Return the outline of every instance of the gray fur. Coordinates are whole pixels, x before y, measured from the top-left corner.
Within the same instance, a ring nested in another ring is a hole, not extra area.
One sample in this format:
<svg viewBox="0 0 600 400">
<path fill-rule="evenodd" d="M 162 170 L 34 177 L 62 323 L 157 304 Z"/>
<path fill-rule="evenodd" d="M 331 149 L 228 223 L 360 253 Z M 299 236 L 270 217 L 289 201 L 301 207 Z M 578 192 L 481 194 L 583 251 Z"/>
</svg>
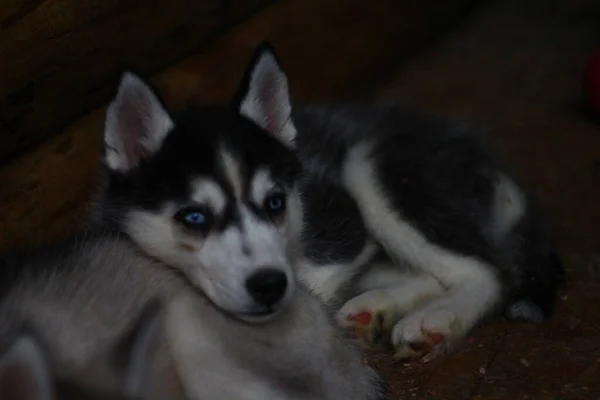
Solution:
<svg viewBox="0 0 600 400">
<path fill-rule="evenodd" d="M 160 306 L 151 302 L 134 328 L 114 350 L 118 362 L 113 367 L 117 375 L 124 375 L 123 383 L 118 391 L 114 393 L 99 387 L 91 388 L 76 383 L 71 380 L 57 377 L 54 370 L 46 343 L 30 325 L 19 333 L 0 357 L 0 398 L 26 400 L 141 400 L 149 397 L 147 391 L 150 385 L 152 359 L 161 330 Z M 171 392 L 175 399 L 182 397 Z"/>
<path fill-rule="evenodd" d="M 150 303 L 157 299 L 165 304 L 160 343 L 154 352 L 150 369 L 146 378 L 145 399 L 184 398 L 182 387 L 189 391 L 187 399 L 381 399 L 380 380 L 374 372 L 361 364 L 362 356 L 345 341 L 338 337 L 339 333 L 318 300 L 305 290 L 298 291 L 289 307 L 269 324 L 259 325 L 242 323 L 224 313 L 205 298 L 174 270 L 144 255 L 128 238 L 100 231 L 83 235 L 28 255 L 4 256 L 1 270 L 3 286 L 0 307 L 0 346 L 6 348 L 25 326 L 31 327 L 46 345 L 56 377 L 92 391 L 117 392 L 125 385 L 115 354 L 115 347 L 133 328 L 134 322 Z"/>
</svg>

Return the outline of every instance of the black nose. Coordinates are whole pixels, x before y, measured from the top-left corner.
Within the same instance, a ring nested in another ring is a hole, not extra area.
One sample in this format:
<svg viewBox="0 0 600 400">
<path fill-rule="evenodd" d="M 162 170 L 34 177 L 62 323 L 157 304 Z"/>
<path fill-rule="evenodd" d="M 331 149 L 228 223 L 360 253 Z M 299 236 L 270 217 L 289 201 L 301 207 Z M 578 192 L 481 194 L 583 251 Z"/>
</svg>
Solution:
<svg viewBox="0 0 600 400">
<path fill-rule="evenodd" d="M 286 274 L 279 270 L 271 268 L 265 268 L 251 275 L 246 281 L 246 288 L 255 301 L 265 306 L 271 306 L 278 302 L 284 295 L 288 284 Z"/>
</svg>

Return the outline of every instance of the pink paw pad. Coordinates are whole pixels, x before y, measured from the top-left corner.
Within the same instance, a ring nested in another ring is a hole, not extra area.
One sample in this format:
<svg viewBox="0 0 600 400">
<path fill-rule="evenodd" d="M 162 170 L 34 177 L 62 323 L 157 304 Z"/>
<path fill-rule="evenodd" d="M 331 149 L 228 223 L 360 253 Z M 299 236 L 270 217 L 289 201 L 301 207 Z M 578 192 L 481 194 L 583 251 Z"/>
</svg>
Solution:
<svg viewBox="0 0 600 400">
<path fill-rule="evenodd" d="M 349 320 L 361 325 L 368 325 L 371 323 L 372 319 L 372 315 L 370 312 L 364 311 L 357 314 L 348 316 L 348 320 Z"/>
<path fill-rule="evenodd" d="M 436 332 L 423 331 L 423 333 L 426 338 L 427 342 L 433 346 L 437 345 L 444 342 L 446 339 L 444 335 L 440 333 Z"/>
</svg>

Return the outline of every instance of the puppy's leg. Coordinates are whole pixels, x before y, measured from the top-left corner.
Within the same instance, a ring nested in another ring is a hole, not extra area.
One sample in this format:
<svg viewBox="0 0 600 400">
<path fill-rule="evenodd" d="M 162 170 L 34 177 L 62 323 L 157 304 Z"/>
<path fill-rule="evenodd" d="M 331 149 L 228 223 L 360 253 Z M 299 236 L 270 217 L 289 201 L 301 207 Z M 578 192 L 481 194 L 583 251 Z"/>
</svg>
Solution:
<svg viewBox="0 0 600 400">
<path fill-rule="evenodd" d="M 439 260 L 439 267 L 445 263 L 448 274 L 445 278 L 445 284 L 449 286 L 448 293 L 430 302 L 423 307 L 408 314 L 393 327 L 391 340 L 397 352 L 396 356 L 401 359 L 418 357 L 425 355 L 430 359 L 441 353 L 454 343 L 464 338 L 478 322 L 488 314 L 496 305 L 500 298 L 500 284 L 495 276 L 491 272 L 489 266 L 472 259 L 446 254 L 443 260 Z"/>
<path fill-rule="evenodd" d="M 367 240 L 363 248 L 355 258 L 351 262 L 343 263 L 321 264 L 316 263 L 304 258 L 295 261 L 295 268 L 300 281 L 323 301 L 328 304 L 333 304 L 338 308 L 340 304 L 340 294 L 347 290 L 350 283 L 363 267 L 376 253 L 379 247 L 371 240 Z"/>
<path fill-rule="evenodd" d="M 345 328 L 351 328 L 358 336 L 365 345 L 370 346 L 383 342 L 387 342 L 393 326 L 405 315 L 418 307 L 422 306 L 444 292 L 444 288 L 431 275 L 418 275 L 397 270 L 388 265 L 373 267 L 360 281 L 357 285 L 358 292 L 362 293 L 345 303 L 337 314 L 338 323 Z"/>
<path fill-rule="evenodd" d="M 464 337 L 474 326 L 477 322 L 493 310 L 501 299 L 501 284 L 492 266 L 472 257 L 463 256 L 431 242 L 402 215 L 402 210 L 394 208 L 383 191 L 372 163 L 366 155 L 368 148 L 359 146 L 350 152 L 344 166 L 343 176 L 344 184 L 357 203 L 370 233 L 377 239 L 394 261 L 406 263 L 420 273 L 430 275 L 448 289 L 446 294 L 432 301 L 419 310 L 410 313 L 393 328 L 392 342 L 396 347 L 400 358 L 439 352 L 445 343 L 451 343 Z"/>
</svg>

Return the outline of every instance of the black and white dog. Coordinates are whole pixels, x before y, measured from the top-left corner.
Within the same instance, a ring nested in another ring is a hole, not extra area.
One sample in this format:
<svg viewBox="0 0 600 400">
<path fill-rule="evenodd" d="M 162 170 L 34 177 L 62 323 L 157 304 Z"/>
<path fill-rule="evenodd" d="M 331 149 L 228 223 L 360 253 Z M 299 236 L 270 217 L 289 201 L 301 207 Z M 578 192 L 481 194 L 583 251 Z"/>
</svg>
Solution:
<svg viewBox="0 0 600 400">
<path fill-rule="evenodd" d="M 107 115 L 104 158 L 107 175 L 95 215 L 98 220 L 113 222 L 156 258 L 180 270 L 206 293 L 215 304 L 242 319 L 257 321 L 272 319 L 292 298 L 296 277 L 337 310 L 340 324 L 356 328 L 368 343 L 390 338 L 398 357 L 433 356 L 468 333 L 484 319 L 502 313 L 512 318 L 540 321 L 551 314 L 562 267 L 552 242 L 529 196 L 504 169 L 475 133 L 466 128 L 394 106 L 373 106 L 359 103 L 331 106 L 292 106 L 286 77 L 271 46 L 265 43 L 256 51 L 238 93 L 229 106 L 198 106 L 173 117 L 150 87 L 135 75 L 126 74 Z"/>
</svg>

